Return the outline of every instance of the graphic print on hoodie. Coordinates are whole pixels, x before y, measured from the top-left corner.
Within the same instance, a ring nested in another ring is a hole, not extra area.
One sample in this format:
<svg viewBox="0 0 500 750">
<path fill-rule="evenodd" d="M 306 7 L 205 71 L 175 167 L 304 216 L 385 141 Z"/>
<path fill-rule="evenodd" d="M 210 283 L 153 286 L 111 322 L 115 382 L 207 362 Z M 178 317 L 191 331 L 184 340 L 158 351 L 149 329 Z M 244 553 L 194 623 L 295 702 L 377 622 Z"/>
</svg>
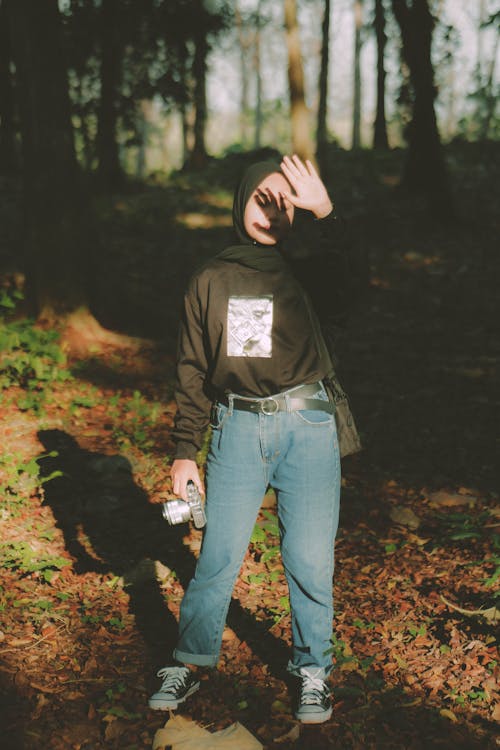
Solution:
<svg viewBox="0 0 500 750">
<path fill-rule="evenodd" d="M 259 297 L 241 296 L 230 296 L 228 302 L 227 325 L 227 355 L 238 357 L 272 357 L 272 351 L 273 294 Z"/>
</svg>

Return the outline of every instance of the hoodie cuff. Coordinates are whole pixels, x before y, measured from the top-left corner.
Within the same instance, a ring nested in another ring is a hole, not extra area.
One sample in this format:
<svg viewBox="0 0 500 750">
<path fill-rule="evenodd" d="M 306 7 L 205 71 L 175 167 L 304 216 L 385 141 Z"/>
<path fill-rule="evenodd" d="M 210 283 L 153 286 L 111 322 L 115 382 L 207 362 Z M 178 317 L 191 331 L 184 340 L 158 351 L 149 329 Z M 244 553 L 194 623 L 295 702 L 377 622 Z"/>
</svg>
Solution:
<svg viewBox="0 0 500 750">
<path fill-rule="evenodd" d="M 315 218 L 314 221 L 321 223 L 326 223 L 333 222 L 337 220 L 336 210 L 334 204 L 332 204 L 332 209 L 329 214 L 323 217 L 319 218 Z"/>
<path fill-rule="evenodd" d="M 197 456 L 198 450 L 197 446 L 190 442 L 186 441 L 178 441 L 176 448 L 175 459 L 187 459 L 195 461 Z"/>
</svg>

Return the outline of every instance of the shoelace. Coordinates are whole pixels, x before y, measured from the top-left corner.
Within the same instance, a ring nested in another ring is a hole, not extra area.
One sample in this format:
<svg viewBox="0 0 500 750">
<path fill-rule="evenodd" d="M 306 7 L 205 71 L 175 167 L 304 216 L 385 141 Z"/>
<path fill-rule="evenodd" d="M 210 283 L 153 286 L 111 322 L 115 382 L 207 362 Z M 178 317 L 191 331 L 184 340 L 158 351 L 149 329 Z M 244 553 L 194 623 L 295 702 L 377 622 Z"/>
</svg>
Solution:
<svg viewBox="0 0 500 750">
<path fill-rule="evenodd" d="M 302 673 L 301 676 L 302 681 L 301 690 L 301 702 L 305 704 L 316 704 L 321 702 L 325 695 L 325 690 L 326 688 L 324 680 L 318 675 L 319 673 L 314 674 L 310 673 Z"/>
<path fill-rule="evenodd" d="M 168 692 L 175 691 L 179 685 L 184 685 L 189 672 L 186 667 L 167 667 L 160 669 L 157 673 L 157 677 L 164 678 L 160 690 L 162 692 Z"/>
</svg>

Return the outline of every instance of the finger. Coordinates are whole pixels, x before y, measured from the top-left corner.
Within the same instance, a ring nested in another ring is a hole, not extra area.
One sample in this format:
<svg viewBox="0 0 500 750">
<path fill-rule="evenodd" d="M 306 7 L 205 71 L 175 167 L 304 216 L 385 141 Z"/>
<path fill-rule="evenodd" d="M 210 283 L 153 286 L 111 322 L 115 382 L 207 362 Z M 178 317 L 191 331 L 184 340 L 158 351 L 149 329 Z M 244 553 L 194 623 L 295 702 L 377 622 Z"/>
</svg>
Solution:
<svg viewBox="0 0 500 750">
<path fill-rule="evenodd" d="M 315 177 L 319 177 L 318 173 L 314 166 L 310 160 L 306 160 L 306 166 L 310 175 L 311 176 Z"/>
<path fill-rule="evenodd" d="M 256 193 L 256 198 L 258 202 L 262 205 L 265 205 L 268 201 L 268 197 L 266 193 L 261 188 L 257 188 Z"/>
<path fill-rule="evenodd" d="M 267 187 L 266 190 L 268 198 L 270 204 L 273 204 L 278 205 L 278 201 L 276 196 L 275 195 L 269 187 Z"/>
<path fill-rule="evenodd" d="M 302 161 L 298 155 L 294 154 L 293 157 L 293 161 L 301 177 L 302 176 L 309 176 L 307 170 Z"/>
<path fill-rule="evenodd" d="M 180 482 L 178 477 L 176 475 L 173 479 L 172 488 L 174 495 L 178 495 L 179 493 Z"/>
<path fill-rule="evenodd" d="M 288 167 L 284 161 L 283 161 L 280 166 L 283 173 L 285 177 L 292 186 L 295 187 L 295 179 L 293 174 Z"/>
<path fill-rule="evenodd" d="M 300 178 L 301 174 L 294 161 L 290 157 L 286 156 L 283 159 L 283 163 L 287 169 L 295 178 Z M 295 160 L 295 155 L 294 158 Z"/>
<path fill-rule="evenodd" d="M 291 193 L 285 192 L 287 193 L 284 193 L 285 198 L 293 205 L 298 208 L 302 207 L 302 201 L 296 196 Z"/>
</svg>

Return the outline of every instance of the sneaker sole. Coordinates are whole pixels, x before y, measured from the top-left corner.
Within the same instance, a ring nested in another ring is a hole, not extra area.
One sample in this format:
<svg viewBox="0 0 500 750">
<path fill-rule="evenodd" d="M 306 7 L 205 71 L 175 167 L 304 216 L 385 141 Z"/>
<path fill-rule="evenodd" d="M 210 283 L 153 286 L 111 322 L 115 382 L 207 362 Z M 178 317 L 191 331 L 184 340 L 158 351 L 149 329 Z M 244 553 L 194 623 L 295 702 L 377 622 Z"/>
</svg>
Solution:
<svg viewBox="0 0 500 750">
<path fill-rule="evenodd" d="M 301 714 L 300 712 L 295 712 L 295 718 L 299 721 L 304 724 L 318 724 L 323 723 L 330 719 L 332 715 L 333 709 L 331 708 L 326 711 L 314 713 L 315 712 Z"/>
<path fill-rule="evenodd" d="M 148 702 L 150 709 L 155 710 L 164 710 L 175 709 L 200 688 L 200 682 L 193 684 L 182 698 L 176 700 L 160 699 L 161 698 L 155 699 L 151 698 Z"/>
</svg>

